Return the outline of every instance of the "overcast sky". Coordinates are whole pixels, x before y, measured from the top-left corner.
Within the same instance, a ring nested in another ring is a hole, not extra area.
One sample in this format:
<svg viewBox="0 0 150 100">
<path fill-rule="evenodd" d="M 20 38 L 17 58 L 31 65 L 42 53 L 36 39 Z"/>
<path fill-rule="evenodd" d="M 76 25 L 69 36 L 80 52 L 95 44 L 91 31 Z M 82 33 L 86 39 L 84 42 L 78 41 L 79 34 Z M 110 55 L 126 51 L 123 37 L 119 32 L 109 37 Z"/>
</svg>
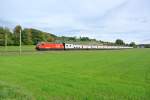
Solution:
<svg viewBox="0 0 150 100">
<path fill-rule="evenodd" d="M 44 31 L 53 33 L 57 35 L 76 36 L 87 36 L 91 38 L 95 38 L 100 40 L 109 41 L 114 41 L 118 38 L 125 40 L 127 42 L 135 41 L 137 43 L 150 43 L 150 0 L 0 0 L 1 4 L 0 9 L 0 26 L 7 26 L 11 28 L 18 24 L 22 25 L 24 27 L 29 28 L 31 27 L 40 29 Z"/>
</svg>

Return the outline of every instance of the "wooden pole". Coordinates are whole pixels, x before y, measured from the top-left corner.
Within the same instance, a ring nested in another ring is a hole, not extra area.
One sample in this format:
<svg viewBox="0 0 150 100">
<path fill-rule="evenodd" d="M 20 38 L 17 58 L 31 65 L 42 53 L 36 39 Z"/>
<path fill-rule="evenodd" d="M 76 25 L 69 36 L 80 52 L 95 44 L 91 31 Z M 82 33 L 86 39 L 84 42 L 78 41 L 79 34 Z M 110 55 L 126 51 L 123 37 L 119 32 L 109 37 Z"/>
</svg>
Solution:
<svg viewBox="0 0 150 100">
<path fill-rule="evenodd" d="M 5 38 L 5 52 L 7 52 L 7 33 L 8 32 L 4 31 L 5 33 L 4 32 Z M 5 26 L 4 29 L 5 30 Z"/>
<path fill-rule="evenodd" d="M 20 47 L 19 45 L 20 49 L 20 56 L 22 51 L 21 44 L 22 46 L 21 41 L 22 41 L 21 36 L 21 29 L 20 32 Z"/>
</svg>

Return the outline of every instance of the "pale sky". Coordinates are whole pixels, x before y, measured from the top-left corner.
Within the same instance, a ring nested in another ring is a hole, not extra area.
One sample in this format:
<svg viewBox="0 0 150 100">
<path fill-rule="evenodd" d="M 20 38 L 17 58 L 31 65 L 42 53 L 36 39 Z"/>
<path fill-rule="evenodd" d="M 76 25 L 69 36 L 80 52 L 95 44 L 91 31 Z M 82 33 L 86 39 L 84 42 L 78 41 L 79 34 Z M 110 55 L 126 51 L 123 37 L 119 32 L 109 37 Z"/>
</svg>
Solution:
<svg viewBox="0 0 150 100">
<path fill-rule="evenodd" d="M 0 26 L 6 26 L 12 28 L 16 25 L 19 24 L 23 26 L 25 28 L 35 28 L 61 36 L 63 35 L 68 36 L 87 36 L 91 38 L 95 38 L 99 40 L 108 41 L 114 41 L 119 38 L 124 40 L 125 42 L 129 42 L 134 41 L 137 43 L 150 43 L 150 0 L 0 0 L 1 4 L 0 9 Z"/>
</svg>

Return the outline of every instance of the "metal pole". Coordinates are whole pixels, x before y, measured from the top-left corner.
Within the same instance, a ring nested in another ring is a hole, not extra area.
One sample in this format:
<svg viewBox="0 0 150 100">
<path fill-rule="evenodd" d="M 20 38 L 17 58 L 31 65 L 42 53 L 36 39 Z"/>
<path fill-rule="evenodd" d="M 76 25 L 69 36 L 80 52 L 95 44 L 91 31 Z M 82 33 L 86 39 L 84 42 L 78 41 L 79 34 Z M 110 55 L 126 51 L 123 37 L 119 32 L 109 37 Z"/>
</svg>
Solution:
<svg viewBox="0 0 150 100">
<path fill-rule="evenodd" d="M 22 41 L 21 38 L 21 29 L 20 32 L 20 56 L 21 54 L 21 50 L 22 52 L 21 45 L 22 45 L 21 42 Z"/>
</svg>

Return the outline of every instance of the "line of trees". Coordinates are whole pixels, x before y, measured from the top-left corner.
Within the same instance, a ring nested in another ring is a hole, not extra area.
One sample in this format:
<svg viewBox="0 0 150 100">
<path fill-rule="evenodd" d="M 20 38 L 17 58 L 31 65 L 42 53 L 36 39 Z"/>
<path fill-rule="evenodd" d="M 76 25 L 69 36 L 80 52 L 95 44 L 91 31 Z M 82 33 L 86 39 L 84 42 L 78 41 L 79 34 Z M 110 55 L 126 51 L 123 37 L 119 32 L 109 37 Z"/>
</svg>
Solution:
<svg viewBox="0 0 150 100">
<path fill-rule="evenodd" d="M 116 40 L 115 43 L 110 42 L 106 42 L 99 40 L 99 41 L 95 39 L 91 39 L 87 37 L 78 37 L 80 38 L 74 37 L 69 37 L 63 36 L 59 37 L 53 34 L 45 32 L 35 29 L 31 28 L 27 28 L 23 29 L 20 25 L 18 25 L 12 30 L 14 31 L 11 31 L 7 28 L 0 27 L 0 46 L 2 46 L 6 45 L 6 39 L 7 41 L 7 45 L 18 45 L 20 44 L 19 39 L 20 41 L 20 33 L 21 31 L 22 44 L 25 45 L 34 45 L 38 43 L 39 42 L 54 42 L 61 43 L 65 42 L 65 43 L 69 42 L 71 43 L 78 42 L 82 43 L 80 42 L 94 43 L 108 45 L 124 45 L 129 46 L 136 47 L 136 46 L 135 42 L 131 42 L 130 44 L 125 44 L 125 42 L 123 40 L 119 39 Z"/>
<path fill-rule="evenodd" d="M 16 46 L 20 44 L 19 39 L 20 41 L 20 32 L 21 30 L 21 34 L 22 44 L 25 45 L 34 45 L 38 43 L 39 42 L 54 42 L 58 43 L 69 42 L 96 42 L 100 43 L 100 41 L 98 41 L 95 39 L 91 39 L 88 37 L 81 37 L 79 38 L 75 37 L 71 37 L 63 36 L 59 37 L 53 34 L 45 32 L 35 29 L 31 28 L 29 28 L 21 29 L 23 28 L 19 25 L 18 25 L 12 30 L 14 31 L 11 31 L 7 28 L 0 27 L 0 46 L 4 46 L 6 41 L 4 40 L 7 40 L 7 45 L 16 45 Z"/>
<path fill-rule="evenodd" d="M 60 40 L 62 42 L 70 42 L 68 41 L 73 42 L 80 42 L 78 41 L 83 42 L 99 42 L 95 39 L 91 39 L 88 37 L 82 37 L 76 38 L 78 37 L 73 37 L 61 36 L 62 37 L 58 37 L 57 40 Z"/>
<path fill-rule="evenodd" d="M 11 31 L 7 28 L 0 27 L 0 44 L 1 46 L 5 45 L 5 41 L 7 38 L 7 45 L 19 45 L 20 31 L 21 31 L 22 44 L 27 45 L 33 45 L 38 43 L 39 42 L 44 41 L 51 42 L 55 41 L 55 38 L 58 37 L 50 33 L 40 31 L 40 30 L 35 29 L 31 28 L 29 28 L 21 29 L 23 28 L 19 25 L 18 25 L 12 30 L 14 31 Z"/>
<path fill-rule="evenodd" d="M 136 42 L 131 42 L 130 44 L 126 44 L 123 40 L 119 39 L 118 38 L 115 42 L 116 45 L 122 45 L 134 47 L 136 47 L 138 46 L 134 43 Z"/>
</svg>

